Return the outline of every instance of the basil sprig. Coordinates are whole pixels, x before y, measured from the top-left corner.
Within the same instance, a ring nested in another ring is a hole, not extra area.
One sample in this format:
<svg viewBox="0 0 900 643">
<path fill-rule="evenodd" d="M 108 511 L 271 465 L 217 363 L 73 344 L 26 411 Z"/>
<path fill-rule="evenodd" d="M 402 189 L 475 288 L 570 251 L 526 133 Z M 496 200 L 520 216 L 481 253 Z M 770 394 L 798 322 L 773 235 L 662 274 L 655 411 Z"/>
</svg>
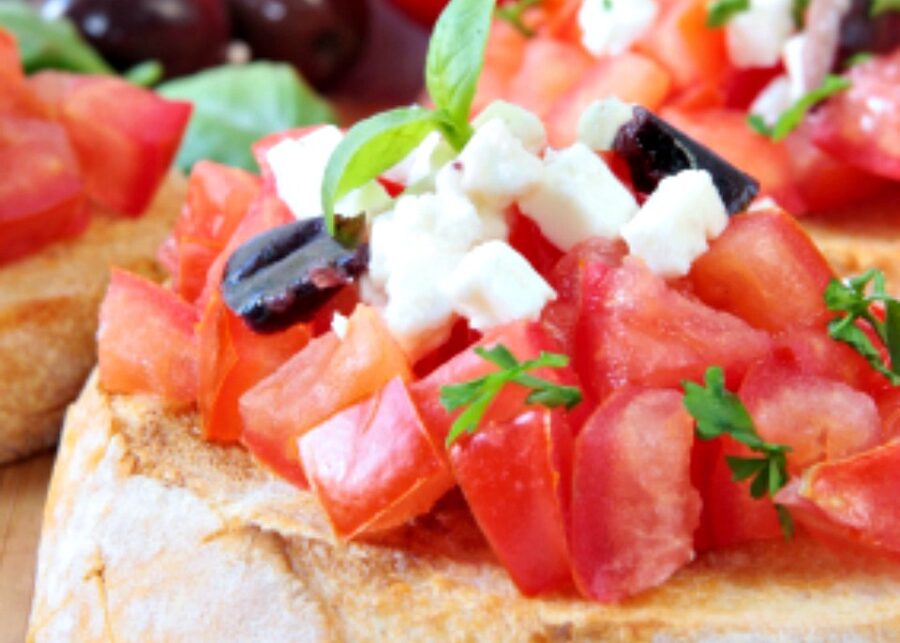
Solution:
<svg viewBox="0 0 900 643">
<path fill-rule="evenodd" d="M 394 109 L 363 120 L 352 127 L 330 157 L 324 176 L 321 195 L 326 223 L 330 232 L 334 231 L 334 207 L 341 197 L 372 180 L 401 160 L 420 144 L 430 132 L 439 131 L 456 150 L 461 150 L 472 135 L 469 115 L 482 69 L 489 28 L 495 2 L 491 0 L 452 0 L 437 21 L 430 43 L 426 63 L 426 87 L 436 108 L 411 107 Z"/>
</svg>

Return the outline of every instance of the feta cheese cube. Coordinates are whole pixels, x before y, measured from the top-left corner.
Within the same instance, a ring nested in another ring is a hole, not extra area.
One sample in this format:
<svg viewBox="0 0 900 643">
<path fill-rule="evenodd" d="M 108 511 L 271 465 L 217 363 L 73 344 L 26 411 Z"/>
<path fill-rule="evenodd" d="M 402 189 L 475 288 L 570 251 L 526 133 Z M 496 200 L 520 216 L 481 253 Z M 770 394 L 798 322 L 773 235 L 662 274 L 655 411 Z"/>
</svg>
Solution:
<svg viewBox="0 0 900 643">
<path fill-rule="evenodd" d="M 473 126 L 479 128 L 496 118 L 500 120 L 505 124 L 512 135 L 519 139 L 525 149 L 534 154 L 540 153 L 547 146 L 547 137 L 545 128 L 540 118 L 533 113 L 517 105 L 502 100 L 498 100 L 489 104 L 473 121 Z"/>
<path fill-rule="evenodd" d="M 612 150 L 615 137 L 623 125 L 632 120 L 634 106 L 613 97 L 602 100 L 595 101 L 589 105 L 581 115 L 578 126 L 578 140 L 594 151 L 608 151 Z"/>
<path fill-rule="evenodd" d="M 323 213 L 321 199 L 321 185 L 328 159 L 343 137 L 342 131 L 334 126 L 324 126 L 301 138 L 289 138 L 281 141 L 268 150 L 266 158 L 274 176 L 276 192 L 299 220 L 319 216 Z"/>
<path fill-rule="evenodd" d="M 467 253 L 448 277 L 441 282 L 440 287 L 455 311 L 469 320 L 470 327 L 479 330 L 484 330 L 520 319 L 533 319 L 538 317 L 545 304 L 556 297 L 556 293 L 532 267 L 526 259 L 505 242 L 491 241 L 478 246 Z"/>
<path fill-rule="evenodd" d="M 622 226 L 636 214 L 638 206 L 633 196 L 611 171 L 602 159 L 582 143 L 578 143 L 561 151 L 549 150 L 545 156 L 543 173 L 537 187 L 519 201 L 519 207 L 523 214 L 534 220 L 548 239 L 563 250 L 567 251 L 580 242 L 593 236 L 616 238 Z"/>
<path fill-rule="evenodd" d="M 795 102 L 804 96 L 807 91 L 805 70 L 804 66 L 805 50 L 807 40 L 805 35 L 799 34 L 789 39 L 784 45 L 782 52 L 782 58 L 790 84 L 790 96 L 791 102 Z"/>
<path fill-rule="evenodd" d="M 618 55 L 625 51 L 646 32 L 653 22 L 659 10 L 656 0 L 584 0 L 577 17 L 582 33 L 582 42 L 585 48 L 597 57 L 608 55 Z"/>
<path fill-rule="evenodd" d="M 749 8 L 734 15 L 726 25 L 726 41 L 730 60 L 738 68 L 769 67 L 779 63 L 783 46 L 796 30 L 792 12 L 793 0 L 751 0 Z"/>
<path fill-rule="evenodd" d="M 472 199 L 493 210 L 502 210 L 533 188 L 541 176 L 542 165 L 539 158 L 525 149 L 520 140 L 516 138 L 502 120 L 495 118 L 482 125 L 475 133 L 452 165 L 460 164 L 462 169 L 461 188 Z"/>
<path fill-rule="evenodd" d="M 622 227 L 621 233 L 629 248 L 630 253 L 643 259 L 653 272 L 665 278 L 684 276 L 689 272 L 692 262 L 708 249 L 708 240 L 721 234 L 728 222 L 727 211 L 709 173 L 702 170 L 684 170 L 676 175 L 663 179 L 634 218 Z"/>
</svg>

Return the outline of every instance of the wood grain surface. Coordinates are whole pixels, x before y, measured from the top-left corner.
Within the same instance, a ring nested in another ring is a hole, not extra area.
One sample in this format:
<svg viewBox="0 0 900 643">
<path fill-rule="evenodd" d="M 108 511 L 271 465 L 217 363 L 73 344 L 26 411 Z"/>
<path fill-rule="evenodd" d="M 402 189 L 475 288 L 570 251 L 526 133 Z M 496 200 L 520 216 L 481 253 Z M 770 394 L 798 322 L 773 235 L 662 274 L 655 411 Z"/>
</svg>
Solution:
<svg viewBox="0 0 900 643">
<path fill-rule="evenodd" d="M 45 454 L 12 465 L 0 466 L 0 643 L 20 643 L 24 641 L 33 587 L 33 583 L 43 506 L 53 462 L 53 454 Z"/>
</svg>

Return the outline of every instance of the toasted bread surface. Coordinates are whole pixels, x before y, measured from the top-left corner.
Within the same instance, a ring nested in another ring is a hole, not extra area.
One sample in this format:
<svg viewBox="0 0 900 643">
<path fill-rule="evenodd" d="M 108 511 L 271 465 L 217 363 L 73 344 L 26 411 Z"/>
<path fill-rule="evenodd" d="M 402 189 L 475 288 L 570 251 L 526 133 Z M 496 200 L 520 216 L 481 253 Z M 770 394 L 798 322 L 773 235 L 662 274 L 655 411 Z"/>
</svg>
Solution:
<svg viewBox="0 0 900 643">
<path fill-rule="evenodd" d="M 341 543 L 335 539 L 313 497 L 268 474 L 241 449 L 209 445 L 199 438 L 194 414 L 172 411 L 151 397 L 109 396 L 98 390 L 94 376 L 69 412 L 47 503 L 29 637 L 31 641 L 373 641 L 740 640 L 877 641 L 900 640 L 900 565 L 870 553 L 831 550 L 803 537 L 789 543 L 775 541 L 703 555 L 661 587 L 620 605 L 602 606 L 568 595 L 541 600 L 522 598 L 492 555 L 458 496 L 449 495 L 430 514 L 374 543 Z"/>
<path fill-rule="evenodd" d="M 95 335 L 97 324 L 97 311 L 108 281 L 109 267 L 115 265 L 156 278 L 164 276 L 155 259 L 157 249 L 171 228 L 183 201 L 186 181 L 179 175 L 172 173 L 145 214 L 138 219 L 117 217 L 100 212 L 94 213 L 89 229 L 77 238 L 55 244 L 25 259 L 0 267 L 0 383 L 0 463 L 18 458 L 56 443 L 64 408 L 76 397 L 96 359 Z"/>
</svg>

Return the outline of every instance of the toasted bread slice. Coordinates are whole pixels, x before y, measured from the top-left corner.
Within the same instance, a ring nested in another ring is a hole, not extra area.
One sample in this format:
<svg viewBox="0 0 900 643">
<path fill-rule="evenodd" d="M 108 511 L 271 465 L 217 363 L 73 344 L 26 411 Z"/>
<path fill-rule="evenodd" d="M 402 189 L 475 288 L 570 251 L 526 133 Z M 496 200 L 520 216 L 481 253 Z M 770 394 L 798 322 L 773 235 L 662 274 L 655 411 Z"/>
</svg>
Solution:
<svg viewBox="0 0 900 643">
<path fill-rule="evenodd" d="M 828 550 L 808 539 L 768 542 L 702 556 L 661 587 L 620 605 L 602 606 L 569 595 L 546 599 L 526 599 L 519 594 L 492 555 L 460 500 L 450 494 L 431 514 L 373 544 L 336 542 L 313 496 L 271 476 L 240 449 L 209 445 L 199 438 L 193 413 L 176 413 L 150 397 L 105 395 L 92 377 L 78 402 L 70 408 L 46 507 L 29 636 L 30 641 L 379 641 L 724 640 L 900 640 L 900 566 L 866 553 Z"/>
<path fill-rule="evenodd" d="M 172 173 L 143 217 L 130 219 L 95 213 L 88 231 L 73 240 L 57 243 L 31 256 L 0 268 L 0 436 L 0 463 L 18 458 L 56 443 L 64 408 L 76 397 L 96 359 L 95 335 L 98 308 L 107 284 L 110 265 L 116 265 L 153 277 L 161 277 L 162 273 L 155 259 L 156 251 L 174 222 L 184 197 L 185 182 L 182 176 Z"/>
</svg>

